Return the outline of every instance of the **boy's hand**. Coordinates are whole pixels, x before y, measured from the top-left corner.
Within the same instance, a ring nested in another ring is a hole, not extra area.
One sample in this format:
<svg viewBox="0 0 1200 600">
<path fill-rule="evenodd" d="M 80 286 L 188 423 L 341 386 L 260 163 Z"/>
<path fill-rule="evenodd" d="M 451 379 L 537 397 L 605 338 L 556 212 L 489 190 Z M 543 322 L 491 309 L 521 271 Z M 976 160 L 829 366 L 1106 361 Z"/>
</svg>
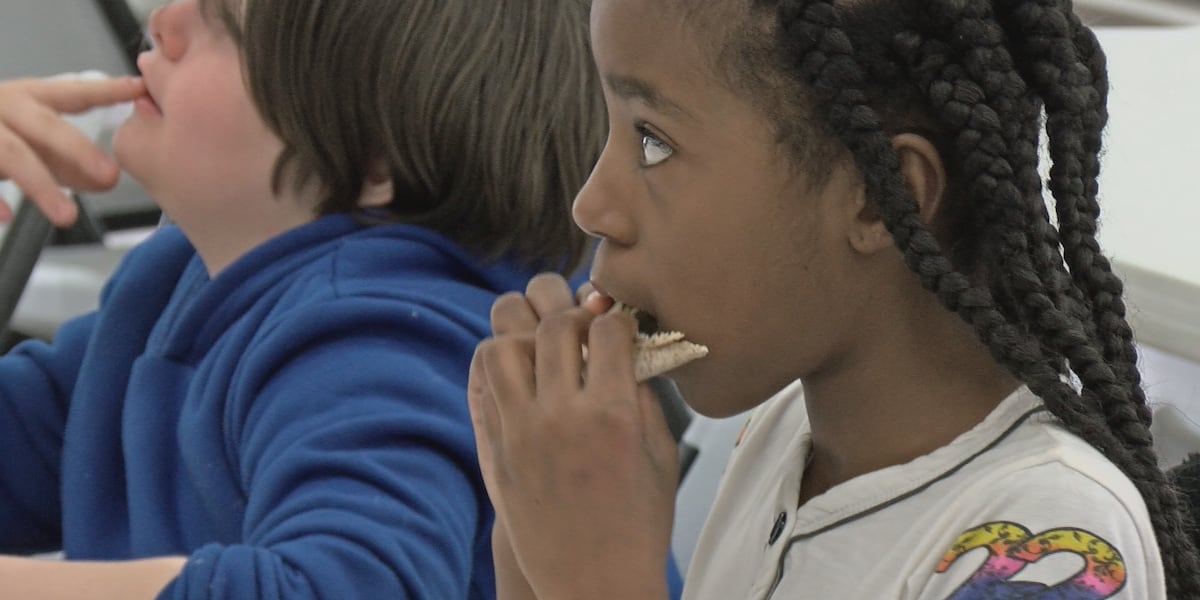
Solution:
<svg viewBox="0 0 1200 600">
<path fill-rule="evenodd" d="M 98 80 L 78 79 L 20 79 L 0 81 L 0 179 L 11 179 L 36 204 L 52 223 L 58 226 L 71 225 L 77 216 L 75 203 L 61 190 L 63 186 L 86 191 L 101 191 L 113 187 L 119 178 L 118 165 L 81 132 L 62 118 L 61 113 L 78 113 L 96 107 L 134 100 L 145 92 L 141 79 L 125 77 Z M 11 218 L 11 208 L 0 198 L 0 220 Z"/>
<path fill-rule="evenodd" d="M 520 569 L 539 598 L 666 598 L 665 572 L 678 476 L 678 452 L 651 389 L 633 382 L 634 319 L 624 314 L 602 314 L 606 302 L 593 296 L 577 307 L 564 279 L 543 275 L 531 281 L 525 295 L 511 294 L 499 298 L 491 310 L 494 337 L 480 344 L 472 361 L 468 395 L 484 479 Z M 585 383 L 582 346 L 589 346 Z"/>
</svg>

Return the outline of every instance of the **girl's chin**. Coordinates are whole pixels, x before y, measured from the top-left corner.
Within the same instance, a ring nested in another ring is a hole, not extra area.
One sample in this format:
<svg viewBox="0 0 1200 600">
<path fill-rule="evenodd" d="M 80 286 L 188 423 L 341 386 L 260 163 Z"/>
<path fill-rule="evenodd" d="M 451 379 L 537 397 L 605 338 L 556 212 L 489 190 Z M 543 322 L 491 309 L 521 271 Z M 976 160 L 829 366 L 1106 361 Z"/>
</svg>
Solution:
<svg viewBox="0 0 1200 600">
<path fill-rule="evenodd" d="M 699 414 L 709 418 L 718 419 L 732 417 L 745 412 L 763 403 L 779 391 L 767 385 L 762 381 L 747 382 L 747 377 L 732 377 L 722 376 L 706 366 L 700 367 L 705 357 L 665 375 L 673 380 L 686 403 Z"/>
<path fill-rule="evenodd" d="M 665 375 L 675 383 L 684 400 L 691 408 L 705 417 L 714 418 L 721 418 L 735 414 L 740 411 L 723 406 L 720 393 L 715 393 L 711 386 L 704 385 L 701 381 L 692 365 L 687 365 Z"/>
</svg>

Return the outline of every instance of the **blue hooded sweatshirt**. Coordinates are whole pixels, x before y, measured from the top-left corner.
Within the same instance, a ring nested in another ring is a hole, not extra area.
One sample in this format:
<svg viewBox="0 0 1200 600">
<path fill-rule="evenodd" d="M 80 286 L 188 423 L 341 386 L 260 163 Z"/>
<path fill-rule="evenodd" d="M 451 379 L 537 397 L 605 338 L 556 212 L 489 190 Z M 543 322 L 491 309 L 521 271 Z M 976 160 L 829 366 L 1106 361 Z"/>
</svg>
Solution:
<svg viewBox="0 0 1200 600">
<path fill-rule="evenodd" d="M 498 293 L 522 289 L 533 272 L 502 261 L 482 261 L 430 230 L 406 225 L 363 226 L 343 215 L 322 218 L 258 246 L 211 279 L 190 244 L 176 227 L 163 227 L 130 253 L 104 289 L 98 311 L 63 324 L 52 345 L 27 341 L 0 360 L 0 552 L 30 552 L 61 547 L 70 559 L 120 559 L 187 554 L 186 567 L 159 597 L 174 599 L 491 598 L 494 594 L 489 538 L 493 515 L 479 474 L 465 396 L 468 366 L 477 341 L 489 334 L 488 313 Z"/>
</svg>

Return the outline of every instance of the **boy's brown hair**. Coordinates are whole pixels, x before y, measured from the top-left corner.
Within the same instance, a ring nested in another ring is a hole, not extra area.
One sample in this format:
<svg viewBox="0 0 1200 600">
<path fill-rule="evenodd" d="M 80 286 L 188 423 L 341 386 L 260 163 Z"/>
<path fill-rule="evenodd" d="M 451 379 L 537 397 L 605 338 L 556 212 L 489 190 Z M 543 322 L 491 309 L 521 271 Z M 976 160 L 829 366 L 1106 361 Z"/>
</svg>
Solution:
<svg viewBox="0 0 1200 600">
<path fill-rule="evenodd" d="M 570 220 L 570 205 L 601 151 L 607 126 L 600 86 L 591 57 L 588 38 L 589 0 L 327 0 L 312 2 L 291 0 L 200 0 L 210 15 L 224 20 L 243 50 L 248 89 L 267 123 L 285 144 L 274 175 L 274 187 L 320 182 L 325 192 L 318 213 L 359 212 L 357 201 L 370 177 L 391 177 L 394 197 L 384 210 L 362 214 L 371 220 L 407 222 L 429 227 L 490 258 L 511 257 L 533 266 L 568 271 L 582 262 L 587 238 Z"/>
</svg>

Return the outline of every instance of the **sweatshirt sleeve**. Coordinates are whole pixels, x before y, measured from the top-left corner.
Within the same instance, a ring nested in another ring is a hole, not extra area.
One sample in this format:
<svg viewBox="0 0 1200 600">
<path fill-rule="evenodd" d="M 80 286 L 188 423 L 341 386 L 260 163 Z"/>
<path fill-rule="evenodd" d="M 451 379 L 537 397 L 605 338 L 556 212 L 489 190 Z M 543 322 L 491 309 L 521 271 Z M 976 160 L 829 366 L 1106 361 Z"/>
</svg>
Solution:
<svg viewBox="0 0 1200 600">
<path fill-rule="evenodd" d="M 209 544 L 192 553 L 180 575 L 159 597 L 191 600 L 357 598 L 469 598 L 481 592 L 471 586 L 491 587 L 490 554 L 484 554 L 485 573 L 475 572 L 480 553 L 488 553 L 492 513 L 478 471 L 465 395 L 467 367 L 479 335 L 432 310 L 416 305 L 401 309 L 378 300 L 360 299 L 291 316 L 245 356 L 227 414 L 227 458 L 238 466 L 246 503 L 241 544 Z"/>
<path fill-rule="evenodd" d="M 0 553 L 29 553 L 57 549 L 61 543 L 59 490 L 62 443 L 69 402 L 75 379 L 95 318 L 94 314 L 69 321 L 60 328 L 52 345 L 35 339 L 22 342 L 0 360 Z"/>
</svg>

